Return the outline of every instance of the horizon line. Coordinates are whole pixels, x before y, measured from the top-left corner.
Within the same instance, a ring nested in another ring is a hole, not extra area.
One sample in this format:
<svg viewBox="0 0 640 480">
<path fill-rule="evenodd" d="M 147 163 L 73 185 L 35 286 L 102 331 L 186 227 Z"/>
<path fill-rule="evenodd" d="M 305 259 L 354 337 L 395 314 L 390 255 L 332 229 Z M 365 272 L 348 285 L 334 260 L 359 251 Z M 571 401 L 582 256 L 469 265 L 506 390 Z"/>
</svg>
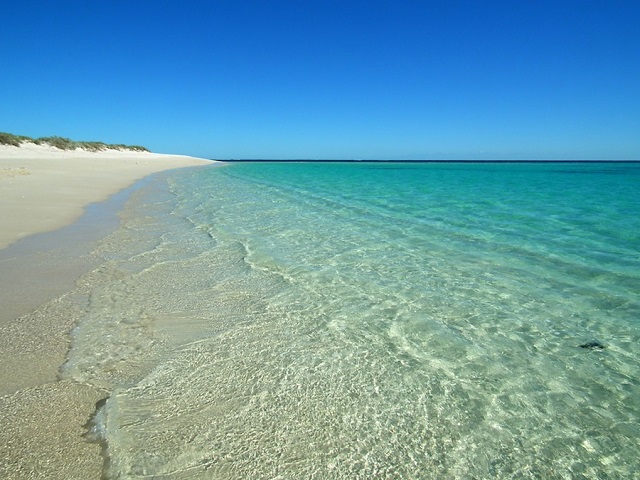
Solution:
<svg viewBox="0 0 640 480">
<path fill-rule="evenodd" d="M 389 159 L 384 160 L 368 159 L 253 159 L 249 158 L 247 159 L 214 159 L 219 161 L 232 163 L 237 162 L 279 162 L 318 163 L 322 162 L 327 163 L 640 163 L 640 159 L 632 160 L 608 160 L 604 159 L 598 160 L 564 160 L 560 159 L 550 160 L 500 160 L 496 159 L 492 160 L 474 160 L 466 159 L 444 160 L 423 160 Z"/>
</svg>

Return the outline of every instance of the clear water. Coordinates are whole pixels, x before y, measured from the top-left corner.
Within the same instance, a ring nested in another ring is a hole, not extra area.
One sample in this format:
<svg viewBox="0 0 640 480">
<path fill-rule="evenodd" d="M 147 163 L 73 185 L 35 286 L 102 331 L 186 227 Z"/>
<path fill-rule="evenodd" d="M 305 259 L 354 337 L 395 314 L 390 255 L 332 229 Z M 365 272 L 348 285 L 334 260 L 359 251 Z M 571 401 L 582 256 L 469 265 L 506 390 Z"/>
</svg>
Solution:
<svg viewBox="0 0 640 480">
<path fill-rule="evenodd" d="M 102 266 L 82 279 L 90 305 L 74 332 L 74 343 L 63 374 L 112 392 L 97 420 L 110 456 L 106 474 L 112 478 L 365 478 L 632 478 L 640 468 L 640 164 L 303 164 L 277 163 L 185 170 L 155 179 L 159 186 L 168 181 L 171 192 L 158 188 L 137 193 L 123 214 L 123 226 L 101 246 Z M 579 347 L 597 340 L 604 349 Z"/>
</svg>

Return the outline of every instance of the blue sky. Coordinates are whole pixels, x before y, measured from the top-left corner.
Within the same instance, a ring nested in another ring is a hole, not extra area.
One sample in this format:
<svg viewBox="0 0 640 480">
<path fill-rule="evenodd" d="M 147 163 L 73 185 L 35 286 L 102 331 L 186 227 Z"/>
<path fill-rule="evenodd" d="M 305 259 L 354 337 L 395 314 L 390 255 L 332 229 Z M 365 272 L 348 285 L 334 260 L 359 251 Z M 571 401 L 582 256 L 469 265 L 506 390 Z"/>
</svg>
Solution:
<svg viewBox="0 0 640 480">
<path fill-rule="evenodd" d="M 0 46 L 2 50 L 0 131 L 33 136 L 59 135 L 76 139 L 145 145 L 154 151 L 218 158 L 521 159 L 640 159 L 640 2 L 636 0 L 578 1 L 482 1 L 178 1 L 144 0 L 22 1 L 3 4 L 0 20 Z"/>
</svg>

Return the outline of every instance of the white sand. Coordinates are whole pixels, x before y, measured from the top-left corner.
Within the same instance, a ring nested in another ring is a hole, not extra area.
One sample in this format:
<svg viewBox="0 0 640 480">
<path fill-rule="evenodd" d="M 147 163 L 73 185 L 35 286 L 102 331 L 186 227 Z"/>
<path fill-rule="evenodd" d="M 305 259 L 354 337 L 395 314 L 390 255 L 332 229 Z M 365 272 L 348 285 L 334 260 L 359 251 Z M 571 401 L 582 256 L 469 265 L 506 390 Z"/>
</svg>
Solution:
<svg viewBox="0 0 640 480">
<path fill-rule="evenodd" d="M 88 204 L 105 200 L 111 195 L 129 186 L 139 179 L 156 172 L 181 167 L 209 164 L 213 161 L 193 157 L 128 151 L 108 150 L 94 153 L 82 150 L 66 151 L 49 146 L 25 143 L 20 147 L 0 145 L 0 249 L 26 236 L 56 229 L 71 223 L 80 217 Z"/>
</svg>

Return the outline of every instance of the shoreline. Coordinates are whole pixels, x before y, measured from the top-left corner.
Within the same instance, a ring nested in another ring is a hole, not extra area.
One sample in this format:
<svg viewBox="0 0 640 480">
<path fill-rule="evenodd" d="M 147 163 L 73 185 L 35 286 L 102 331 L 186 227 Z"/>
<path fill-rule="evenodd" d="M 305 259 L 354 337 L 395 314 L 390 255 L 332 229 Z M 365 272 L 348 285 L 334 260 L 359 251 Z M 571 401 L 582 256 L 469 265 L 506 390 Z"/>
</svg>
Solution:
<svg viewBox="0 0 640 480">
<path fill-rule="evenodd" d="M 0 232 L 0 250 L 20 239 L 36 233 L 55 230 L 72 223 L 80 217 L 87 205 L 103 201 L 137 181 L 151 174 L 176 168 L 214 164 L 216 161 L 186 156 L 113 150 L 90 152 L 82 150 L 67 151 L 48 146 L 27 143 L 20 147 L 0 145 L 0 216 L 3 220 Z"/>
<path fill-rule="evenodd" d="M 217 162 L 191 157 L 135 152 L 106 151 L 100 152 L 62 151 L 49 147 L 26 144 L 28 148 L 0 146 L 0 217 L 3 225 L 0 234 L 0 292 L 3 310 L 0 314 L 0 353 L 4 359 L 0 367 L 0 475 L 4 478 L 101 478 L 104 462 L 100 445 L 86 440 L 87 425 L 99 401 L 108 394 L 94 387 L 58 378 L 59 370 L 66 358 L 78 307 L 76 281 L 96 264 L 90 255 L 92 247 L 119 224 L 118 213 L 136 190 L 149 187 L 155 174 L 183 167 L 211 165 Z"/>
</svg>

